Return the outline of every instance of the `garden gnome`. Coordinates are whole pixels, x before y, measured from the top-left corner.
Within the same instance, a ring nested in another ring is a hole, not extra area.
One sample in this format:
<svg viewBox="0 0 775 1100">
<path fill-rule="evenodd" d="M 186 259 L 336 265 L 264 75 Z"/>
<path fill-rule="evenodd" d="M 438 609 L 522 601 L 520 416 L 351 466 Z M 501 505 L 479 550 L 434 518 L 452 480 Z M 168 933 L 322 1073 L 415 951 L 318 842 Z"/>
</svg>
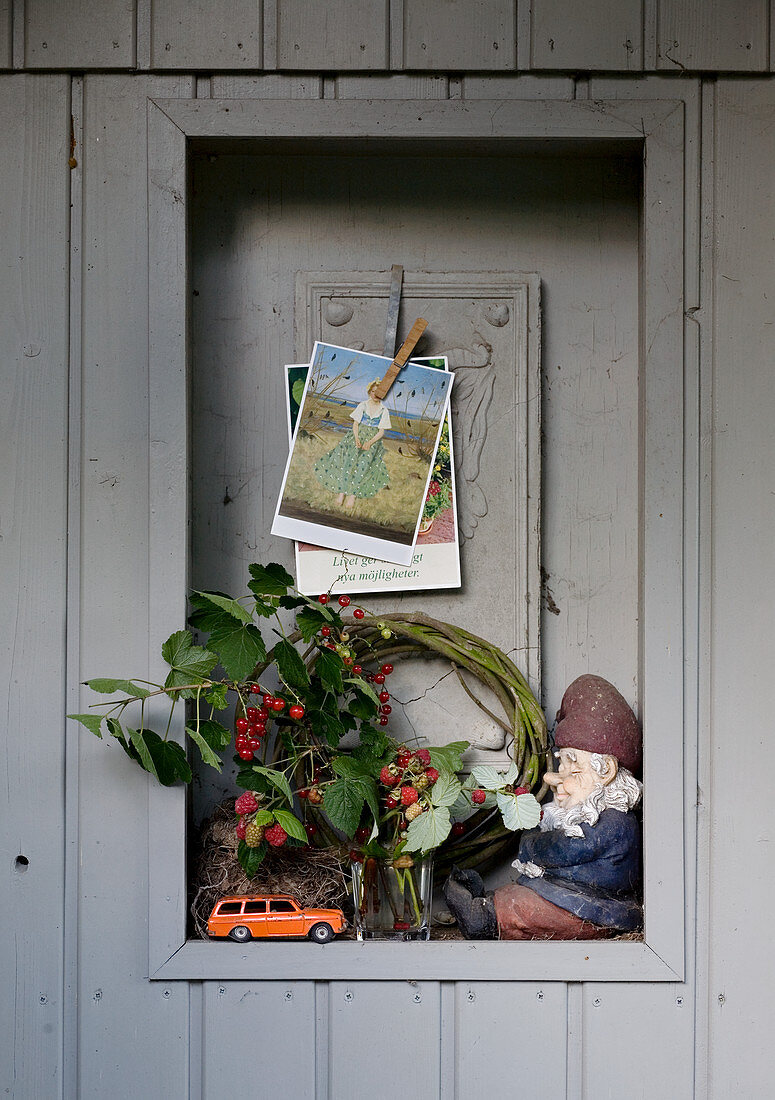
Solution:
<svg viewBox="0 0 775 1100">
<path fill-rule="evenodd" d="M 637 721 L 629 705 L 610 683 L 597 675 L 583 675 L 572 683 L 563 697 L 555 731 L 555 754 L 558 759 L 558 771 L 546 773 L 545 780 L 554 792 L 554 800 L 544 807 L 540 826 L 523 834 L 514 864 L 518 880 L 487 895 L 480 875 L 454 867 L 444 887 L 445 900 L 466 938 L 539 939 L 592 939 L 642 927 L 642 910 L 638 899 L 641 875 L 640 823 L 632 811 L 641 796 L 642 786 L 632 773 L 640 770 L 642 741 Z"/>
</svg>

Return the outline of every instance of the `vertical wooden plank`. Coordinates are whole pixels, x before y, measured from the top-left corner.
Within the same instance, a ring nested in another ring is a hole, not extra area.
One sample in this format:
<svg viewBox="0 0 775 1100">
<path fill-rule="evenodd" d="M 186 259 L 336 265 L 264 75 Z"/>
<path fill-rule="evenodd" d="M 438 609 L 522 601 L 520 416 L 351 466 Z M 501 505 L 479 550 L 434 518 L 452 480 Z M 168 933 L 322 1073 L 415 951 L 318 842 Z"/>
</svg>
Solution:
<svg viewBox="0 0 775 1100">
<path fill-rule="evenodd" d="M 516 65 L 516 29 L 514 0 L 489 0 L 487 4 L 471 3 L 467 0 L 404 0 L 403 43 L 404 68 L 426 70 L 513 70 Z"/>
<path fill-rule="evenodd" d="M 133 0 L 25 0 L 25 66 L 31 68 L 104 69 L 133 68 L 135 64 L 135 5 Z"/>
<path fill-rule="evenodd" d="M 322 81 L 319 76 L 312 74 L 289 75 L 276 73 L 268 73 L 257 76 L 235 75 L 214 75 L 211 80 L 211 97 L 216 98 L 296 99 L 316 99 L 322 97 Z"/>
<path fill-rule="evenodd" d="M 566 987 L 561 983 L 457 982 L 455 986 L 456 1086 L 458 1096 L 519 1095 L 521 1081 L 526 1085 L 532 1069 L 540 1077 L 531 1081 L 530 1090 L 537 1097 L 565 1096 L 566 1068 Z"/>
<path fill-rule="evenodd" d="M 688 1098 L 695 1095 L 691 1052 L 693 1045 L 693 1017 L 691 991 L 681 984 L 588 983 L 583 988 L 583 1097 L 625 1097 L 629 1100 L 652 1100 L 656 1097 Z"/>
<path fill-rule="evenodd" d="M 310 4 L 307 0 L 268 0 L 276 4 L 277 69 L 342 70 L 388 69 L 389 14 L 388 0 L 329 0 L 325 3 Z"/>
<path fill-rule="evenodd" d="M 148 271 L 147 227 L 146 104 L 148 96 L 192 95 L 191 78 L 97 76 L 86 78 L 83 146 L 85 203 L 83 233 L 83 387 L 81 637 L 79 681 L 103 671 L 132 668 L 142 677 L 148 667 L 149 606 L 148 549 L 149 486 Z M 149 780 L 119 751 L 83 733 L 80 754 L 80 1048 L 89 1054 L 81 1059 L 79 1096 L 124 1095 L 129 1080 L 136 1095 L 187 1096 L 189 996 L 185 985 L 167 986 L 147 982 Z M 80 711 L 94 699 L 84 690 Z M 117 1040 L 127 1034 L 127 1021 L 131 1021 L 131 1042 Z"/>
<path fill-rule="evenodd" d="M 331 982 L 330 987 L 329 1027 L 330 1032 L 329 1096 L 338 1100 L 361 1100 L 368 1095 L 371 1100 L 394 1100 L 397 1080 L 406 1072 L 411 1074 L 410 1092 L 415 1096 L 435 1097 L 439 1095 L 440 1070 L 438 1054 L 440 1039 L 440 982 Z M 380 1045 L 379 1034 L 390 1047 L 386 1065 L 374 1056 Z"/>
<path fill-rule="evenodd" d="M 0 674 L 4 711 L 3 752 L 0 761 L 0 816 L 3 820 L 0 867 L 0 925 L 3 929 L 0 993 L 0 1026 L 8 1056 L 0 1058 L 0 1092 L 14 1096 L 59 1096 L 61 1085 L 64 832 L 64 730 L 65 674 L 63 652 L 65 625 L 67 464 L 67 329 L 69 97 L 67 80 L 61 76 L 32 77 L 0 76 L 0 127 L 12 153 L 0 161 L 0 330 L 3 334 L 3 401 L 0 410 L 0 633 Z"/>
<path fill-rule="evenodd" d="M 0 0 L 0 69 L 10 69 L 13 63 L 12 52 L 12 0 Z"/>
<path fill-rule="evenodd" d="M 261 0 L 222 0 L 217 4 L 204 0 L 189 0 L 184 4 L 179 0 L 152 0 L 151 35 L 151 65 L 158 69 L 202 70 L 260 68 L 262 63 Z"/>
<path fill-rule="evenodd" d="M 579 4 L 573 0 L 532 0 L 532 37 L 531 64 L 533 69 L 571 69 L 597 72 L 609 70 L 629 72 L 641 70 L 643 64 L 642 37 L 642 0 L 596 0 L 594 5 Z"/>
<path fill-rule="evenodd" d="M 717 88 L 714 158 L 714 373 L 713 476 L 711 530 L 713 561 L 713 615 L 711 623 L 710 790 L 705 794 L 710 816 L 709 886 L 710 890 L 708 957 L 702 961 L 709 967 L 709 1095 L 715 1100 L 734 1095 L 763 1096 L 772 1093 L 771 1008 L 775 969 L 771 947 L 771 916 L 775 902 L 770 852 L 773 844 L 769 773 L 772 648 L 769 640 L 775 615 L 775 499 L 772 474 L 775 464 L 775 436 L 771 424 L 775 398 L 775 373 L 772 368 L 772 304 L 775 299 L 775 264 L 772 244 L 775 201 L 775 89 L 770 81 L 721 81 Z M 728 771 L 732 758 L 744 763 L 744 809 Z"/>
<path fill-rule="evenodd" d="M 768 0 L 737 0 L 733 3 L 717 1 L 699 5 L 693 0 L 658 0 L 658 68 L 665 70 L 712 70 L 742 72 L 767 71 L 769 56 L 769 23 Z"/>
<path fill-rule="evenodd" d="M 278 982 L 258 982 L 204 983 L 203 1070 L 202 1100 L 220 1100 L 230 1094 L 238 1096 L 248 1087 L 250 1095 L 262 1097 L 320 1097 L 315 1087 L 315 982 Z M 256 943 L 249 948 L 260 953 L 262 944 Z"/>
</svg>

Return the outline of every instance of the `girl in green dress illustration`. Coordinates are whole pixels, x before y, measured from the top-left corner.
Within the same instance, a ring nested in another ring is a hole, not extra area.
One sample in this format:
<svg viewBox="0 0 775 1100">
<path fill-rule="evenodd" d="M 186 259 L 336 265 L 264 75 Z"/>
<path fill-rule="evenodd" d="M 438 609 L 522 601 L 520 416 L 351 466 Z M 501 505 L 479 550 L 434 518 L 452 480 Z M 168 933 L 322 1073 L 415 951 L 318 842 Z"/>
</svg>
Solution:
<svg viewBox="0 0 775 1100">
<path fill-rule="evenodd" d="M 391 422 L 388 410 L 373 393 L 381 379 L 376 379 L 367 387 L 367 398 L 355 407 L 351 413 L 352 429 L 335 447 L 316 462 L 314 471 L 321 485 L 337 494 L 336 503 L 349 511 L 353 509 L 356 499 L 370 498 L 389 485 L 389 476 L 384 459 L 385 451 L 381 441 L 386 431 L 390 430 Z"/>
</svg>

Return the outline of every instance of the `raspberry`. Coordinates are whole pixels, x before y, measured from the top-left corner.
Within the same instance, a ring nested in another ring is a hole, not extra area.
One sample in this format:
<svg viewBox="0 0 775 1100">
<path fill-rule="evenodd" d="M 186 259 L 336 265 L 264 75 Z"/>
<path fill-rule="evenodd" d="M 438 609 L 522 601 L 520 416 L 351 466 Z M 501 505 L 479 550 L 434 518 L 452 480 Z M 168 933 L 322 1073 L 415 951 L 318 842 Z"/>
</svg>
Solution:
<svg viewBox="0 0 775 1100">
<path fill-rule="evenodd" d="M 241 840 L 245 840 L 247 826 L 244 818 L 241 818 L 238 823 L 235 830 L 237 838 Z"/>
<path fill-rule="evenodd" d="M 422 807 L 419 802 L 416 802 L 408 806 L 405 812 L 406 819 L 411 822 L 421 815 L 424 812 Z"/>
<path fill-rule="evenodd" d="M 474 789 L 471 793 L 471 799 L 474 804 L 481 804 L 485 802 L 486 796 L 486 792 L 481 789 Z"/>
<path fill-rule="evenodd" d="M 396 759 L 396 764 L 398 768 L 405 769 L 409 764 L 412 759 L 412 754 L 407 750 L 399 753 Z"/>
<path fill-rule="evenodd" d="M 430 784 L 424 773 L 423 773 L 413 781 L 414 785 L 418 792 L 422 792 L 428 788 Z"/>
<path fill-rule="evenodd" d="M 514 795 L 517 796 L 529 793 L 529 788 L 525 787 L 518 787 L 514 789 Z"/>
<path fill-rule="evenodd" d="M 428 767 L 424 773 L 424 775 L 428 781 L 428 785 L 431 786 L 436 783 L 439 777 L 439 773 L 438 770 L 432 767 Z"/>
<path fill-rule="evenodd" d="M 380 776 L 380 781 L 383 785 L 391 787 L 396 785 L 399 781 L 399 776 L 394 773 L 389 766 L 385 766 L 381 769 Z"/>
<path fill-rule="evenodd" d="M 278 822 L 265 829 L 264 837 L 271 846 L 275 847 L 279 847 L 283 846 L 287 838 L 287 833 Z"/>
<path fill-rule="evenodd" d="M 251 813 L 258 809 L 258 803 L 253 792 L 247 791 L 238 798 L 235 803 L 235 811 L 241 815 Z"/>
<path fill-rule="evenodd" d="M 257 825 L 253 821 L 246 826 L 245 837 L 245 843 L 250 848 L 255 848 L 260 845 L 265 836 L 265 827 Z"/>
<path fill-rule="evenodd" d="M 431 758 L 430 753 L 427 749 L 420 749 L 415 752 L 415 756 L 425 767 L 429 766 L 431 762 Z"/>
<path fill-rule="evenodd" d="M 417 802 L 419 796 L 417 790 L 412 786 L 402 786 L 400 793 L 402 805 L 406 807 L 411 805 Z"/>
</svg>

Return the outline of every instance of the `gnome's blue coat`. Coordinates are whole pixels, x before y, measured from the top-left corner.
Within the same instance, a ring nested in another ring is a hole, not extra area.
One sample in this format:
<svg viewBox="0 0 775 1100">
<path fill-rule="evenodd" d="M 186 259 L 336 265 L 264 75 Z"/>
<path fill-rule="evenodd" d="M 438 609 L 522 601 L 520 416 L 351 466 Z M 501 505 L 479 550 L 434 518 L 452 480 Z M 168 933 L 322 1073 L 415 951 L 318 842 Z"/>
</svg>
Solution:
<svg viewBox="0 0 775 1100">
<path fill-rule="evenodd" d="M 567 837 L 561 829 L 543 831 L 537 828 L 524 833 L 519 846 L 518 858 L 522 863 L 533 862 L 544 870 L 544 875 L 535 879 L 521 874 L 517 880 L 559 907 L 597 925 L 631 931 L 642 926 L 642 910 L 637 898 L 641 875 L 641 827 L 634 814 L 609 808 L 603 811 L 595 825 L 581 824 L 584 837 Z"/>
</svg>

